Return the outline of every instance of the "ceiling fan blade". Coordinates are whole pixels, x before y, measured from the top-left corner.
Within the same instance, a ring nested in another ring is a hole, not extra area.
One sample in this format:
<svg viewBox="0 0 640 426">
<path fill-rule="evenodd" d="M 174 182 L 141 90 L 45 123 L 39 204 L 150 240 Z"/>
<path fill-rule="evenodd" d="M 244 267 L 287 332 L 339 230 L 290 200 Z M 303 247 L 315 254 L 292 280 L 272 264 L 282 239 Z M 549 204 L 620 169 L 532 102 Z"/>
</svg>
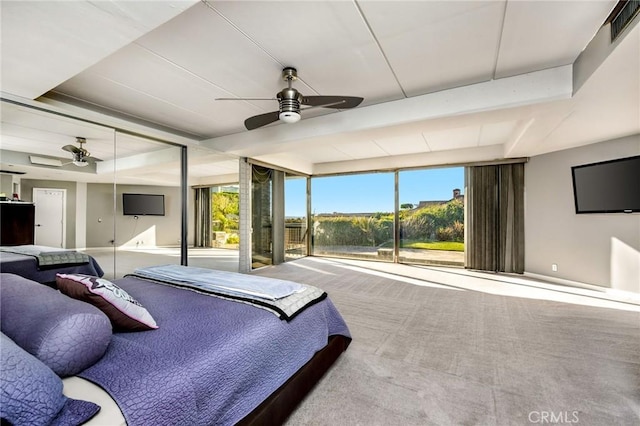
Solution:
<svg viewBox="0 0 640 426">
<path fill-rule="evenodd" d="M 304 96 L 302 100 L 301 104 L 305 105 L 314 106 L 323 106 L 327 108 L 344 109 L 353 108 L 359 105 L 364 99 L 360 97 L 344 96 Z"/>
<path fill-rule="evenodd" d="M 319 108 L 338 108 L 338 105 L 342 106 L 345 102 L 334 102 L 332 103 L 320 104 L 303 108 L 300 109 L 300 112 Z"/>
<path fill-rule="evenodd" d="M 76 153 L 80 152 L 80 149 L 77 147 L 73 145 L 66 145 L 61 148 L 64 150 L 75 154 Z"/>
<path fill-rule="evenodd" d="M 252 130 L 266 125 L 276 121 L 279 119 L 280 110 L 267 113 L 263 114 L 254 116 L 247 119 L 244 121 L 245 126 L 248 130 Z"/>
<path fill-rule="evenodd" d="M 79 165 L 76 163 L 81 163 L 94 164 L 98 162 L 102 162 L 103 160 L 95 157 L 87 156 L 74 155 L 74 157 L 72 161 L 66 162 L 61 164 L 61 166 L 65 166 L 70 164 Z"/>
<path fill-rule="evenodd" d="M 264 101 L 276 101 L 279 99 L 275 98 L 216 98 L 213 100 L 234 100 L 253 101 L 257 101 L 255 100 Z"/>
</svg>

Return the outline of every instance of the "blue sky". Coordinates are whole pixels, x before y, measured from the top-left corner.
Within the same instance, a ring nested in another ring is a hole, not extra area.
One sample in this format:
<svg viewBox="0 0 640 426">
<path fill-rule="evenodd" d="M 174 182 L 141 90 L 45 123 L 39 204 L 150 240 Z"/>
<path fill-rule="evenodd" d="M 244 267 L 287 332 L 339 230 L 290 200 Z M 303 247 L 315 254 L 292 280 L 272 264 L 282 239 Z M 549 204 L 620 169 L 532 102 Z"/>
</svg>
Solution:
<svg viewBox="0 0 640 426">
<path fill-rule="evenodd" d="M 365 212 L 392 212 L 394 207 L 394 173 L 374 173 L 328 177 L 312 177 L 312 213 L 325 213 L 340 212 L 344 213 Z M 464 194 L 464 167 L 458 167 L 421 170 L 400 171 L 399 178 L 400 204 L 409 203 L 416 204 L 420 201 L 433 200 L 448 200 L 452 198 L 453 189 L 458 187 Z M 286 216 L 304 216 L 306 208 L 304 197 L 306 193 L 306 186 L 305 179 L 289 179 L 286 182 L 285 211 Z"/>
</svg>

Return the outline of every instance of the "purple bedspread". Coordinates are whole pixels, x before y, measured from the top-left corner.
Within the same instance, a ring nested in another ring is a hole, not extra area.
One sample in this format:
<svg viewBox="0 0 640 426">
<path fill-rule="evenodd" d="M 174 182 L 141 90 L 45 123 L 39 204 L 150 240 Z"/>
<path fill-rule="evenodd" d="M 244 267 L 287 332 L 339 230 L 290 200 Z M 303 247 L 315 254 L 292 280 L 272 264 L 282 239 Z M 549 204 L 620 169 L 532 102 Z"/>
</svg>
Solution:
<svg viewBox="0 0 640 426">
<path fill-rule="evenodd" d="M 66 266 L 62 266 L 50 269 L 39 270 L 36 258 L 31 256 L 7 252 L 0 252 L 0 272 L 5 273 L 12 273 L 40 283 L 55 283 L 56 277 L 56 273 L 75 274 L 83 274 L 102 277 L 104 272 L 96 260 L 92 256 L 88 264 Z"/>
<path fill-rule="evenodd" d="M 282 321 L 270 312 L 241 303 L 208 296 L 131 277 L 114 281 L 148 309 L 159 325 L 159 329 L 141 332 L 115 333 L 104 357 L 93 366 L 78 375 L 102 386 L 118 403 L 129 426 L 144 425 L 233 425 L 247 415 L 326 345 L 329 336 L 338 334 L 350 337 L 348 328 L 329 298 L 310 307 L 289 322 Z"/>
</svg>

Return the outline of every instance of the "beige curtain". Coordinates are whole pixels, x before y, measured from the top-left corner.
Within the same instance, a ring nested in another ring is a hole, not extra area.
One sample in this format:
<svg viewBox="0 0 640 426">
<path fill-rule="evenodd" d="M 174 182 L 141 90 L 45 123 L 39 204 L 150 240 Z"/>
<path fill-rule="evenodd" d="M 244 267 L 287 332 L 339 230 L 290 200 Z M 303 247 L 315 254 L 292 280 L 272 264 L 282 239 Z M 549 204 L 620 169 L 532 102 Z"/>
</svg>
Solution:
<svg viewBox="0 0 640 426">
<path fill-rule="evenodd" d="M 467 171 L 468 180 L 467 191 L 468 215 L 466 224 L 467 228 L 466 267 L 472 269 L 501 272 L 524 273 L 524 163 L 469 167 Z"/>
</svg>

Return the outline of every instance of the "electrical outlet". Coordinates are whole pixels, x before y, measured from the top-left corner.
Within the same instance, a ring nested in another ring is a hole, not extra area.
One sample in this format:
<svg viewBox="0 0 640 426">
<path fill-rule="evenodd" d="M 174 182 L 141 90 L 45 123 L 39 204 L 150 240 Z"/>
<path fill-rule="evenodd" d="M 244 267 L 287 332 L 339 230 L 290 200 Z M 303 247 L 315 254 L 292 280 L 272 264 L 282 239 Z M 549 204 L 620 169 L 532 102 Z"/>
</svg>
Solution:
<svg viewBox="0 0 640 426">
<path fill-rule="evenodd" d="M 558 265 L 554 263 L 554 264 L 551 265 L 551 268 L 553 272 L 557 272 L 558 270 Z"/>
</svg>

